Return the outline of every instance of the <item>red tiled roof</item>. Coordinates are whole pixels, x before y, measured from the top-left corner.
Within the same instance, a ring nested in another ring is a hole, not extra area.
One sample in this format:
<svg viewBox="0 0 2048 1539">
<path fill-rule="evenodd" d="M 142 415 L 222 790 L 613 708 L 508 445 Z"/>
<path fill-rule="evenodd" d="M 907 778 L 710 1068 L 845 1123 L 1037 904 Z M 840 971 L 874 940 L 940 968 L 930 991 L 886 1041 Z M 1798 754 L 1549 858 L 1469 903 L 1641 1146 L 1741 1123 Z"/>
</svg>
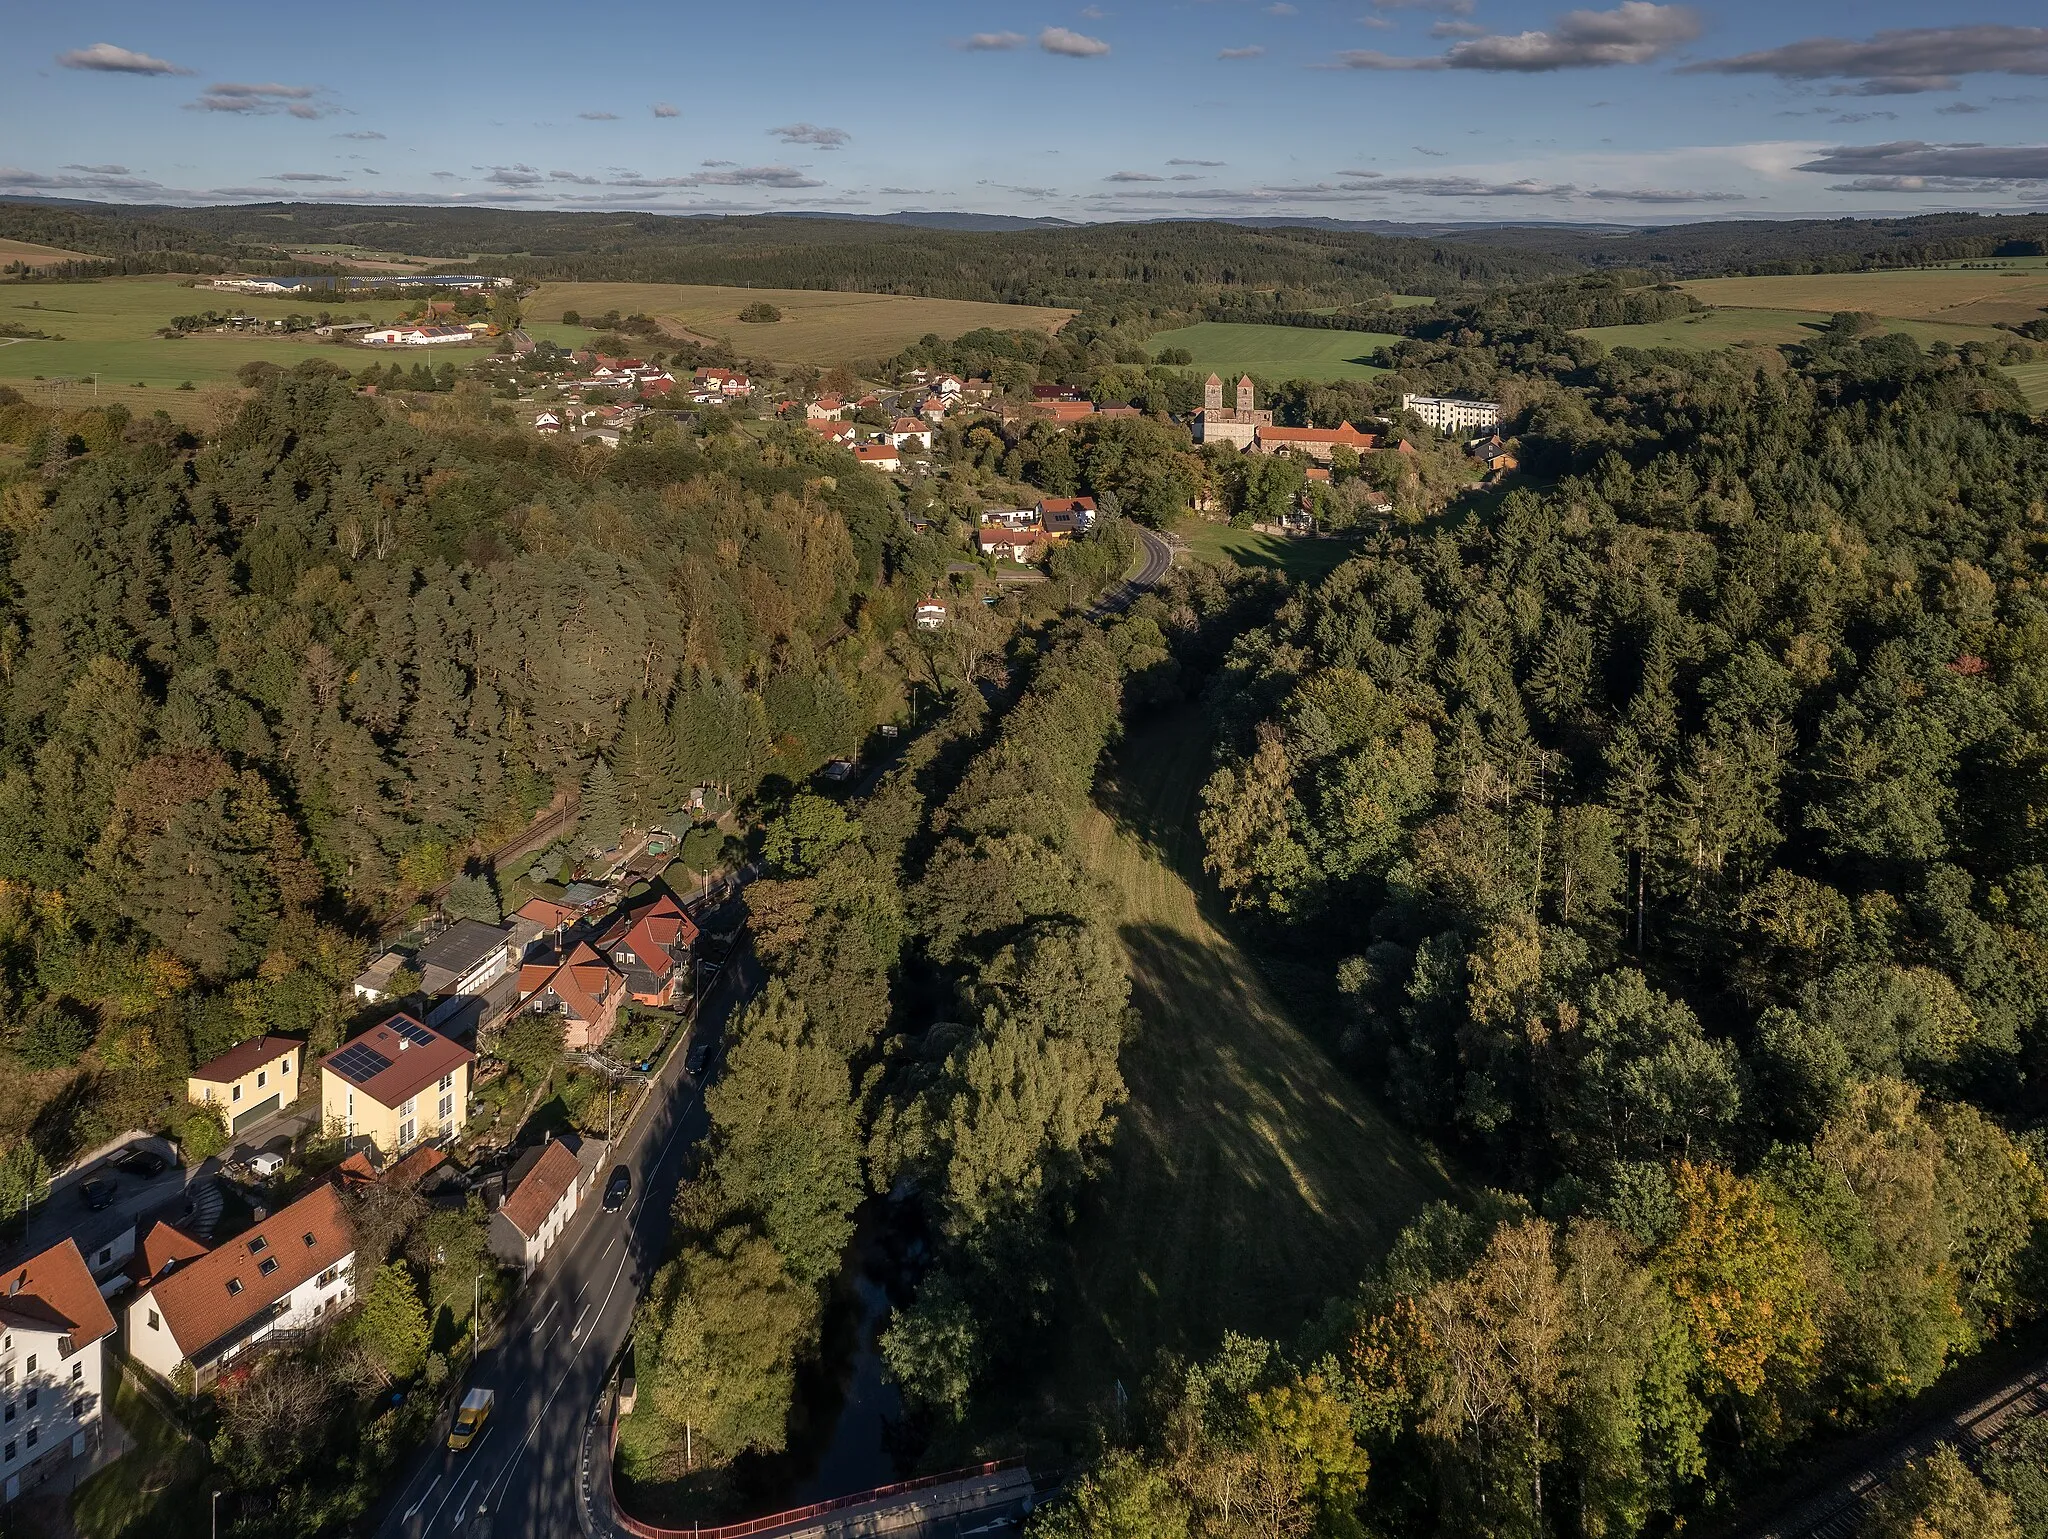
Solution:
<svg viewBox="0 0 2048 1539">
<path fill-rule="evenodd" d="M 1361 431 L 1347 422 L 1334 429 L 1271 427 L 1261 426 L 1257 431 L 1262 442 L 1331 445 L 1342 445 L 1364 450 L 1374 449 L 1379 441 L 1377 435 Z"/>
<path fill-rule="evenodd" d="M 114 1332 L 114 1321 L 74 1240 L 69 1237 L 0 1275 L 0 1318 L 12 1318 L 31 1328 L 53 1330 L 69 1337 L 71 1353 Z"/>
<path fill-rule="evenodd" d="M 561 1141 L 552 1142 L 517 1187 L 507 1198 L 499 1211 L 524 1235 L 532 1239 L 558 1203 L 579 1178 L 580 1165 L 576 1155 Z"/>
<path fill-rule="evenodd" d="M 303 1046 L 298 1039 L 272 1035 L 263 1035 L 246 1040 L 194 1069 L 191 1077 L 214 1083 L 230 1082 Z"/>
<path fill-rule="evenodd" d="M 575 1019 L 595 1025 L 604 1011 L 606 1000 L 623 980 L 605 959 L 597 954 L 588 943 L 579 942 L 559 966 L 545 961 L 522 966 L 519 989 L 521 999 L 550 988 Z"/>
<path fill-rule="evenodd" d="M 1041 514 L 1060 513 L 1094 512 L 1096 507 L 1095 501 L 1092 497 L 1085 496 L 1072 498 L 1052 497 L 1042 498 L 1038 506 Z"/>
<path fill-rule="evenodd" d="M 205 1244 L 166 1222 L 158 1221 L 142 1238 L 127 1268 L 129 1276 L 137 1283 L 145 1286 L 169 1268 L 206 1254 L 207 1248 Z"/>
<path fill-rule="evenodd" d="M 354 1253 L 354 1242 L 341 1196 L 334 1185 L 323 1184 L 296 1202 L 202 1256 L 181 1265 L 151 1289 L 155 1305 L 182 1352 L 189 1357 L 228 1336 L 287 1296 L 292 1290 Z M 267 1274 L 261 1268 L 267 1259 L 277 1263 Z"/>
<path fill-rule="evenodd" d="M 402 1013 L 355 1037 L 322 1061 L 323 1071 L 332 1072 L 382 1105 L 394 1109 L 460 1065 L 474 1060 L 476 1054 Z M 388 1066 L 363 1080 L 354 1079 L 331 1067 L 336 1060 L 356 1046 L 370 1047 L 388 1061 Z M 424 1032 L 429 1040 L 415 1043 L 392 1027 L 395 1021 L 406 1021 L 418 1032 Z"/>
<path fill-rule="evenodd" d="M 537 897 L 529 900 L 516 911 L 516 917 L 524 919 L 548 929 L 553 929 L 560 925 L 573 924 L 580 917 L 580 910 L 542 898 Z"/>
</svg>

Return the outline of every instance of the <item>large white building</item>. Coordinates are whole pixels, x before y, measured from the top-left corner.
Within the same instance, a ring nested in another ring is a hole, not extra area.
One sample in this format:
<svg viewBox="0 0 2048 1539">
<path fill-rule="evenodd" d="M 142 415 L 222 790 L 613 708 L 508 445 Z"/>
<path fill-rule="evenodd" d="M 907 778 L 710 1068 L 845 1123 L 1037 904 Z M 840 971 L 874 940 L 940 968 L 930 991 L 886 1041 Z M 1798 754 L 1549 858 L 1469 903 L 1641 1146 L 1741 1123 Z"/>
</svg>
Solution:
<svg viewBox="0 0 2048 1539">
<path fill-rule="evenodd" d="M 0 1500 L 11 1501 L 73 1458 L 83 1457 L 98 1442 L 103 1404 L 103 1342 L 114 1330 L 113 1319 L 74 1240 L 68 1239 L 8 1269 L 0 1281 L 0 1480 Z"/>
<path fill-rule="evenodd" d="M 186 1364 L 203 1386 L 238 1356 L 282 1333 L 310 1329 L 353 1300 L 354 1240 L 339 1191 L 325 1183 L 257 1225 L 201 1255 L 169 1264 L 168 1270 L 144 1282 L 126 1308 L 128 1352 L 138 1362 L 168 1381 Z"/>
<path fill-rule="evenodd" d="M 1476 429 L 1492 429 L 1498 427 L 1500 420 L 1499 402 L 1405 394 L 1401 398 L 1402 410 L 1412 413 L 1443 434 Z"/>
</svg>

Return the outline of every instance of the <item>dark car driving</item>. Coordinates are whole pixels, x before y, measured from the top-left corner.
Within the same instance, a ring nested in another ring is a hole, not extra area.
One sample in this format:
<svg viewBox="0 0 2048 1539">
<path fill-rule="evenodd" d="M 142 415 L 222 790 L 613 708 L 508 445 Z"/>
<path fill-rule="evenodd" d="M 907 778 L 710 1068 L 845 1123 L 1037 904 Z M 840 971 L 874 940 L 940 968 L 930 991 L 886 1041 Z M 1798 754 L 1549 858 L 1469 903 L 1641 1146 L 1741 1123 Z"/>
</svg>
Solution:
<svg viewBox="0 0 2048 1539">
<path fill-rule="evenodd" d="M 613 1171 L 607 1183 L 603 1198 L 603 1206 L 606 1211 L 616 1211 L 622 1207 L 631 1191 L 632 1179 L 629 1169 L 622 1165 Z"/>
<path fill-rule="evenodd" d="M 708 1063 L 711 1051 L 711 1041 L 707 1038 L 701 1038 L 691 1044 L 685 1062 L 686 1071 L 693 1078 L 701 1078 Z"/>
<path fill-rule="evenodd" d="M 79 1198 L 88 1209 L 95 1212 L 104 1210 L 114 1201 L 116 1194 L 115 1184 L 110 1180 L 93 1179 L 83 1182 L 79 1188 Z"/>
</svg>

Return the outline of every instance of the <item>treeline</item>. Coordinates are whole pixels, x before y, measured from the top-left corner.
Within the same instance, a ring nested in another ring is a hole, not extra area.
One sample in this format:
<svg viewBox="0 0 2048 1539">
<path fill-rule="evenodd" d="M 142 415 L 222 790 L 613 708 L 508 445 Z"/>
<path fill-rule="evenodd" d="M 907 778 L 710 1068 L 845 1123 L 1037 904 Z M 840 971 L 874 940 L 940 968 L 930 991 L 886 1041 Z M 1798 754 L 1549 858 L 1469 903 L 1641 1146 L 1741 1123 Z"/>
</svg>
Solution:
<svg viewBox="0 0 2048 1539">
<path fill-rule="evenodd" d="M 1228 1346 L 1215 1368 L 1244 1382 L 1185 1462 L 1186 1386 L 1169 1394 L 1143 1449 L 1110 1470 L 1170 1521 L 1221 1533 L 1232 1519 L 1201 1471 L 1235 1464 L 1302 1523 L 1452 1533 L 1645 1532 L 1735 1501 L 1806 1436 L 1881 1416 L 1952 1362 L 2048 1302 L 2040 1079 L 2048 1070 L 2048 848 L 2041 843 L 2044 548 L 2035 513 L 2048 489 L 2048 441 L 2000 378 L 1957 354 L 1923 355 L 1904 338 L 1847 337 L 1797 363 L 1715 356 L 1604 359 L 1586 388 L 1532 405 L 1521 441 L 1580 472 L 1455 528 L 1386 537 L 1237 644 L 1211 693 L 1222 747 L 1201 815 L 1210 868 L 1233 905 L 1277 948 L 1331 969 L 1341 1056 L 1419 1131 L 1449 1143 L 1499 1191 L 1471 1211 L 1429 1213 L 1360 1288 L 1283 1352 Z"/>
<path fill-rule="evenodd" d="M 1351 316 L 1325 316 L 1326 322 L 1344 321 L 1350 329 L 1386 332 L 1432 340 L 1470 330 L 1484 333 L 1546 331 L 1568 332 L 1583 328 L 1656 323 L 1709 309 L 1689 292 L 1670 285 L 1647 285 L 1641 273 L 1606 273 L 1539 284 L 1499 287 L 1473 299 L 1439 300 L 1431 305 L 1388 309 Z"/>
<path fill-rule="evenodd" d="M 9 1148 L 50 1161 L 123 1127 L 156 1125 L 186 1066 L 260 1030 L 311 1033 L 316 1050 L 342 1029 L 365 922 L 460 870 L 470 850 L 518 827 L 565 788 L 610 783 L 618 818 L 639 827 L 677 812 L 692 785 L 715 781 L 746 795 L 768 774 L 801 779 L 896 710 L 900 677 L 887 646 L 946 555 L 904 525 L 887 485 L 788 433 L 769 446 L 733 433 L 703 440 L 669 432 L 611 453 L 543 443 L 499 420 L 481 388 L 467 385 L 410 414 L 353 392 L 317 365 L 274 380 L 201 441 L 164 418 L 131 419 L 122 407 L 59 415 L 15 398 L 0 406 L 4 475 L 4 688 L 0 688 L 0 985 L 8 1006 L 0 1047 L 30 1087 L 0 1120 Z M 598 848 L 617 842 L 617 822 L 588 832 Z"/>
</svg>

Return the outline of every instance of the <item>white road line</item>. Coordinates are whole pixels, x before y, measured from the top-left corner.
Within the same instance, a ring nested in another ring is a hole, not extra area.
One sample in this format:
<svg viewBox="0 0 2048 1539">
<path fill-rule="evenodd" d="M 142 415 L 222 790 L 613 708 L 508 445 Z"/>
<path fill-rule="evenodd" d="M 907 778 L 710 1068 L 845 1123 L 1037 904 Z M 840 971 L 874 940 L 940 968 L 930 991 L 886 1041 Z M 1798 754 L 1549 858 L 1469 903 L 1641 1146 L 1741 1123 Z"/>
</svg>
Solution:
<svg viewBox="0 0 2048 1539">
<path fill-rule="evenodd" d="M 581 1333 L 583 1322 L 588 1313 L 587 1305 L 584 1310 L 580 1311 L 571 1330 L 570 1339 L 573 1344 Z"/>
<path fill-rule="evenodd" d="M 425 1528 L 429 1532 L 437 1522 L 442 1512 L 455 1493 L 455 1484 L 451 1483 L 449 1491 L 443 1498 L 441 1503 L 437 1506 L 433 1515 L 426 1523 Z"/>
<path fill-rule="evenodd" d="M 547 1313 L 532 1329 L 537 1334 L 545 1329 L 548 1321 L 560 1306 L 561 1301 L 558 1295 L 553 1301 Z"/>
<path fill-rule="evenodd" d="M 402 1521 L 408 1522 L 415 1516 L 426 1501 L 439 1481 L 440 1475 L 436 1474 L 433 1480 L 415 1503 L 404 1512 Z"/>
<path fill-rule="evenodd" d="M 486 1493 L 482 1507 L 490 1507 L 498 1487 L 510 1474 L 524 1454 L 560 1392 L 573 1368 L 573 1364 L 570 1369 L 566 1369 L 532 1424 L 526 1437 Z"/>
<path fill-rule="evenodd" d="M 453 1520 L 454 1525 L 459 1528 L 462 1522 L 464 1513 L 466 1511 L 469 1497 L 476 1489 L 480 1482 L 473 1480 L 458 1504 Z M 436 1519 L 440 1514 L 437 1509 Z"/>
<path fill-rule="evenodd" d="M 611 1285 L 598 1309 L 598 1318 L 602 1319 L 607 1311 L 610 1300 L 617 1287 L 630 1255 L 622 1255 Z"/>
</svg>

